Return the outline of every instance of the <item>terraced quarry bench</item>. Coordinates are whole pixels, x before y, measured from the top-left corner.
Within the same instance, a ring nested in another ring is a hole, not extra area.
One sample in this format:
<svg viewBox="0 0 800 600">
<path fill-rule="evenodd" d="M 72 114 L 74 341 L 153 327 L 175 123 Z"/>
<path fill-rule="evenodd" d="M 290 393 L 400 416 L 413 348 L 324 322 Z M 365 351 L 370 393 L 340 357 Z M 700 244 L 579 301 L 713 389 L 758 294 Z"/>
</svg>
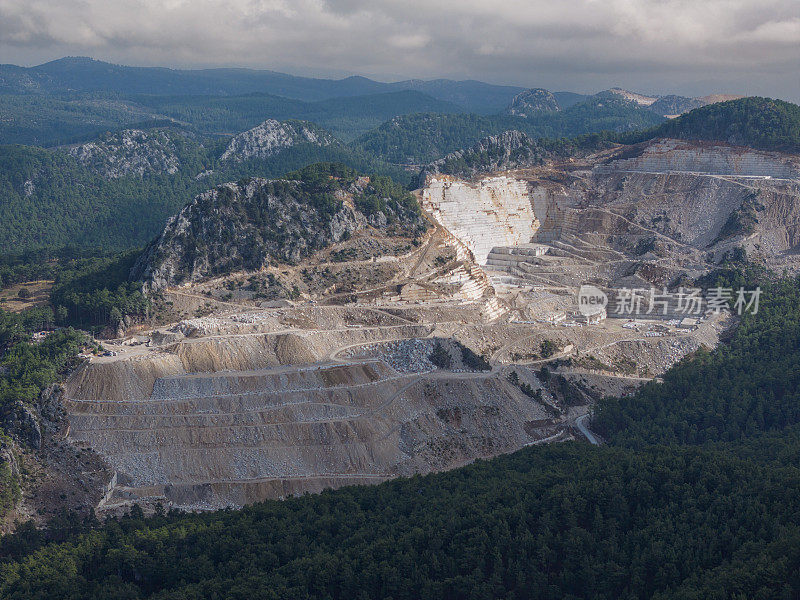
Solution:
<svg viewBox="0 0 800 600">
<path fill-rule="evenodd" d="M 109 511 L 132 502 L 156 502 L 187 509 L 213 509 L 344 485 L 376 482 L 398 475 L 449 468 L 482 457 L 516 449 L 536 439 L 525 431 L 525 423 L 543 417 L 542 409 L 497 373 L 397 372 L 379 358 L 325 360 L 311 364 L 285 365 L 263 349 L 275 347 L 273 335 L 184 340 L 167 351 L 155 351 L 151 355 L 84 365 L 67 381 L 65 402 L 70 424 L 69 439 L 98 451 L 116 473 L 116 485 L 100 508 Z M 211 359 L 215 351 L 225 355 L 235 346 L 242 356 Z M 309 356 L 322 343 L 308 335 Z M 353 329 L 352 339 L 377 336 Z M 223 370 L 234 365 L 248 365 L 245 369 Z"/>
</svg>

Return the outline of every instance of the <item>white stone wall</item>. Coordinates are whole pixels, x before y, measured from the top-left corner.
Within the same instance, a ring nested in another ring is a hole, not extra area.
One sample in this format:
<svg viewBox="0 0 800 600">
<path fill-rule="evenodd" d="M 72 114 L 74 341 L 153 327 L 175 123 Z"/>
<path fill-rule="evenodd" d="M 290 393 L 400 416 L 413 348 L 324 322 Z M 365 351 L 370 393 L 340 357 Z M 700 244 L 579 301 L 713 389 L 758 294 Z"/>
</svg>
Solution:
<svg viewBox="0 0 800 600">
<path fill-rule="evenodd" d="M 540 225 L 533 212 L 527 182 L 504 176 L 486 178 L 474 184 L 462 181 L 454 181 L 444 178 L 431 180 L 423 192 L 423 206 L 435 219 L 468 247 L 479 264 L 485 264 L 489 252 L 496 246 L 513 246 L 529 243 Z"/>
</svg>

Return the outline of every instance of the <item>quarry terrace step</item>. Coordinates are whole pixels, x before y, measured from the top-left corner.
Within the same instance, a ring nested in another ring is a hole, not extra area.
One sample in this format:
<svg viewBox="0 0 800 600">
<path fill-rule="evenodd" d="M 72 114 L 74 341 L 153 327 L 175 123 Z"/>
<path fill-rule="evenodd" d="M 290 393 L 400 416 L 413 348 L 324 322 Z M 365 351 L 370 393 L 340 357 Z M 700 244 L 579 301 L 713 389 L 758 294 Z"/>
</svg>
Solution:
<svg viewBox="0 0 800 600">
<path fill-rule="evenodd" d="M 363 359 L 342 364 L 318 365 L 306 367 L 287 367 L 250 371 L 234 371 L 211 373 L 193 373 L 164 376 L 155 380 L 152 393 L 148 399 L 138 399 L 131 402 L 136 404 L 180 401 L 188 399 L 275 395 L 371 385 L 399 377 L 380 359 Z M 76 399 L 66 397 L 65 401 L 73 405 L 102 403 L 119 404 L 132 403 L 128 400 Z"/>
<path fill-rule="evenodd" d="M 711 144 L 699 145 L 689 142 L 671 139 L 665 139 L 654 143 L 647 147 L 640 156 L 627 159 L 616 160 L 607 165 L 595 166 L 594 173 L 632 172 L 651 173 L 683 173 L 688 174 L 790 179 L 800 179 L 800 164 L 794 163 L 787 157 L 775 153 L 758 151 L 746 148 L 730 146 L 723 144 Z"/>
</svg>

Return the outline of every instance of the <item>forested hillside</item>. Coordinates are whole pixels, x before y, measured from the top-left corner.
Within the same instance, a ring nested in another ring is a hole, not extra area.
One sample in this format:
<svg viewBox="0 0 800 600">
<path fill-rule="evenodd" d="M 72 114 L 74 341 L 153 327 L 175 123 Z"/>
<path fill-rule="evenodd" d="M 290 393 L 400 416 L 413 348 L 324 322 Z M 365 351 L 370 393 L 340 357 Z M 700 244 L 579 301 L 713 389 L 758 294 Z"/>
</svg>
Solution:
<svg viewBox="0 0 800 600">
<path fill-rule="evenodd" d="M 649 130 L 624 136 L 617 136 L 618 140 L 624 143 L 633 143 L 649 139 L 665 137 L 684 139 L 718 141 L 736 145 L 742 145 L 765 150 L 774 150 L 792 152 L 800 151 L 800 106 L 786 101 L 757 97 L 749 97 L 710 105 L 698 108 Z"/>
<path fill-rule="evenodd" d="M 47 544 L 46 536 L 27 527 L 0 542 L 3 561 L 0 594 L 5 598 L 421 598 L 511 598 L 664 599 L 793 598 L 800 594 L 800 500 L 795 492 L 800 484 L 800 440 L 793 364 L 800 359 L 800 280 L 769 281 L 763 273 L 719 272 L 711 284 L 760 284 L 764 290 L 759 314 L 746 316 L 727 347 L 687 359 L 672 369 L 661 384 L 652 383 L 630 398 L 601 400 L 595 425 L 610 439 L 605 447 L 573 442 L 529 449 L 446 473 L 393 481 L 374 487 L 356 487 L 280 502 L 266 502 L 241 510 L 195 515 L 169 514 L 143 520 L 140 511 L 64 542 Z"/>
<path fill-rule="evenodd" d="M 153 174 L 146 177 L 125 177 L 107 179 L 68 154 L 29 147 L 0 146 L 0 252 L 18 252 L 37 247 L 55 247 L 68 245 L 118 248 L 142 245 L 153 236 L 165 219 L 203 185 L 191 178 L 165 174 Z"/>
<path fill-rule="evenodd" d="M 140 95 L 128 96 L 107 92 L 58 94 L 54 96 L 0 94 L 0 144 L 17 143 L 44 146 L 53 146 L 87 140 L 107 130 L 154 120 L 173 120 L 200 133 L 234 134 L 254 126 L 268 118 L 280 120 L 293 119 L 310 120 L 329 129 L 343 140 L 350 140 L 397 115 L 421 112 L 442 113 L 463 112 L 461 108 L 451 103 L 433 98 L 418 91 L 394 91 L 371 95 L 337 98 L 311 102 L 260 93 L 235 96 Z"/>
<path fill-rule="evenodd" d="M 148 107 L 133 105 L 111 94 L 64 94 L 56 96 L 23 95 L 19 94 L 1 94 L 0 99 L 0 144 L 22 144 L 42 146 L 51 146 L 89 139 L 104 131 L 158 118 Z"/>
<path fill-rule="evenodd" d="M 163 227 L 164 223 L 195 195 L 217 184 L 252 176 L 272 178 L 317 162 L 343 162 L 354 168 L 394 176 L 407 183 L 412 175 L 369 158 L 342 145 L 321 146 L 310 143 L 302 143 L 286 148 L 267 158 L 251 158 L 236 162 L 218 160 L 225 146 L 208 139 L 203 146 L 180 135 L 172 135 L 175 171 L 138 172 L 134 169 L 109 178 L 109 165 L 114 164 L 115 173 L 133 155 L 115 156 L 110 163 L 107 152 L 86 153 L 84 162 L 66 152 L 19 146 L 0 146 L 0 253 L 18 253 L 37 248 L 57 248 L 65 246 L 98 247 L 114 250 L 145 246 Z M 104 138 L 107 148 L 113 140 L 112 136 Z"/>
<path fill-rule="evenodd" d="M 525 117 L 507 115 L 483 116 L 472 114 L 456 114 L 446 115 L 418 114 L 397 117 L 357 139 L 354 144 L 366 152 L 380 156 L 389 162 L 405 164 L 423 164 L 439 159 L 451 152 L 471 146 L 483 138 L 511 130 L 518 130 L 534 138 L 562 138 L 603 131 L 624 131 L 646 128 L 663 121 L 663 117 L 612 94 L 597 95 L 557 112 L 543 112 Z"/>
<path fill-rule="evenodd" d="M 418 185 L 423 187 L 427 176 L 441 173 L 466 178 L 470 178 L 479 173 L 535 166 L 551 159 L 571 155 L 580 150 L 591 146 L 590 140 L 545 139 L 534 139 L 519 131 L 511 130 L 498 135 L 485 138 L 469 148 L 451 153 L 442 158 L 427 165 L 421 169 Z"/>
<path fill-rule="evenodd" d="M 253 94 L 230 97 L 200 96 L 137 96 L 132 98 L 134 105 L 144 107 L 151 111 L 192 125 L 202 133 L 236 133 L 254 126 L 269 117 L 277 120 L 296 119 L 311 121 L 328 129 L 344 141 L 348 141 L 397 115 L 421 112 L 442 113 L 453 113 L 462 112 L 461 108 L 451 103 L 438 100 L 417 91 L 400 91 L 363 96 L 335 98 L 314 102 L 308 102 L 264 94 Z"/>
</svg>

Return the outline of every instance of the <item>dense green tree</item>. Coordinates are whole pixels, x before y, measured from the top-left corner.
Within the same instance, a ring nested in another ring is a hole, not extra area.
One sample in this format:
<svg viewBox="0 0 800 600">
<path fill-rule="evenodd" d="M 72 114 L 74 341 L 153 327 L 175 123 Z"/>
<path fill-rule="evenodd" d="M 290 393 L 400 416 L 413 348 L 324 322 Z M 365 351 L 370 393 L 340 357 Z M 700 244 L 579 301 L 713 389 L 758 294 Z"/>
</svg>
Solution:
<svg viewBox="0 0 800 600">
<path fill-rule="evenodd" d="M 624 135 L 616 135 L 610 136 L 624 143 L 633 143 L 649 139 L 664 137 L 683 139 L 719 141 L 737 145 L 749 146 L 760 149 L 793 152 L 800 150 L 800 106 L 785 101 L 760 97 L 749 97 L 713 104 L 696 109 L 651 129 Z"/>
<path fill-rule="evenodd" d="M 263 502 L 243 509 L 193 515 L 163 512 L 145 520 L 140 510 L 98 528 L 73 530 L 68 538 L 24 528 L 0 543 L 0 596 L 7 598 L 413 598 L 670 599 L 797 598 L 800 591 L 800 421 L 795 393 L 800 353 L 800 280 L 771 280 L 760 273 L 727 270 L 708 280 L 719 285 L 760 284 L 763 290 L 759 314 L 745 317 L 728 345 L 687 358 L 656 383 L 627 398 L 602 400 L 593 423 L 611 442 L 601 448 L 573 442 L 529 449 L 445 473 L 403 478 L 372 487 L 353 487 L 282 501 Z"/>
</svg>

